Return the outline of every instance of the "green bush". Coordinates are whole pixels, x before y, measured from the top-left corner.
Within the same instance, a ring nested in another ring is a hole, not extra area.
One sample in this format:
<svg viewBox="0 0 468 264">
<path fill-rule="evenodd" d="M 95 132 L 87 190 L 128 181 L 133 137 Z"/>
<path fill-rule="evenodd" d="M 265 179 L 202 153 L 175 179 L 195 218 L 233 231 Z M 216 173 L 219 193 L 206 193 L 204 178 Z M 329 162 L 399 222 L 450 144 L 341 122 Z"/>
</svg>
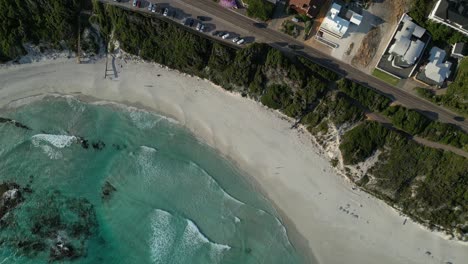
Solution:
<svg viewBox="0 0 468 264">
<path fill-rule="evenodd" d="M 266 0 L 242 0 L 248 5 L 247 10 L 247 15 L 265 21 L 269 19 L 273 16 L 275 5 L 272 3 Z"/>
<path fill-rule="evenodd" d="M 414 110 L 410 110 L 405 108 L 401 106 L 393 106 L 388 108 L 384 113 L 391 118 L 393 125 L 403 130 L 412 135 L 417 135 L 423 132 L 427 126 L 431 123 L 431 120 L 419 113 Z"/>
<path fill-rule="evenodd" d="M 290 104 L 291 102 L 291 93 L 290 89 L 286 86 L 280 85 L 272 85 L 267 88 L 265 93 L 263 94 L 261 98 L 261 102 L 265 105 L 271 108 L 276 109 L 284 108 Z"/>
<path fill-rule="evenodd" d="M 300 62 L 314 74 L 317 76 L 315 77 L 320 77 L 324 80 L 332 81 L 336 81 L 339 79 L 339 75 L 336 73 L 320 65 L 313 62 L 308 59 L 303 57 L 299 57 Z"/>
<path fill-rule="evenodd" d="M 390 99 L 369 88 L 363 86 L 347 79 L 342 79 L 337 82 L 338 89 L 342 91 L 361 103 L 362 105 L 371 110 L 380 112 L 386 109 L 389 105 L 391 101 Z"/>
<path fill-rule="evenodd" d="M 356 164 L 363 161 L 367 158 L 371 156 L 376 150 L 383 147 L 386 141 L 386 138 L 390 131 L 377 122 L 371 122 L 367 121 L 344 134 L 342 139 L 342 143 L 340 144 L 340 148 L 343 158 L 344 164 Z"/>
<path fill-rule="evenodd" d="M 30 42 L 37 44 L 43 42 L 50 44 L 57 48 L 62 48 L 60 42 L 65 41 L 67 48 L 76 49 L 78 16 L 82 5 L 90 1 L 70 0 L 34 0 L 26 1 L 0 0 L 0 20 L 2 25 L 0 27 L 0 61 L 4 61 L 13 59 L 24 54 L 23 43 Z"/>
<path fill-rule="evenodd" d="M 407 109 L 401 106 L 393 106 L 388 108 L 384 113 L 386 115 L 391 119 L 393 125 L 398 128 L 414 136 L 419 136 L 426 139 L 444 144 L 451 145 L 458 148 L 462 148 L 468 151 L 468 134 L 454 125 L 450 124 L 446 124 L 431 120 L 415 110 Z"/>
</svg>

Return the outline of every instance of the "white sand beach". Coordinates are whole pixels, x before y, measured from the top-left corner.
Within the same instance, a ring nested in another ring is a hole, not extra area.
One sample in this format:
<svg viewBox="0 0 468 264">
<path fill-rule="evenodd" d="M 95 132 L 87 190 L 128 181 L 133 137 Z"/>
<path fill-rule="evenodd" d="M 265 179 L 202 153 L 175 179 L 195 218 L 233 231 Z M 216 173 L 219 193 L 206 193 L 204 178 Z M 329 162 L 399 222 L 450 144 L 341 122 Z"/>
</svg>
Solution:
<svg viewBox="0 0 468 264">
<path fill-rule="evenodd" d="M 102 100 L 107 100 L 142 106 L 176 119 L 202 140 L 236 163 L 243 171 L 247 172 L 278 209 L 286 224 L 291 240 L 298 250 L 310 253 L 310 263 L 338 264 L 342 263 L 361 264 L 383 264 L 468 263 L 468 244 L 447 240 L 437 233 L 430 232 L 409 220 L 403 225 L 406 218 L 384 203 L 357 189 L 345 179 L 336 173 L 325 157 L 313 143 L 307 133 L 291 129 L 291 123 L 279 114 L 241 96 L 230 94 L 204 80 L 180 74 L 153 64 L 117 61 L 117 79 L 104 79 L 105 59 L 92 64 L 76 64 L 74 59 L 58 59 L 22 65 L 16 65 L 0 68 L 0 108 L 8 107 L 12 101 L 37 95 L 51 93 L 86 95 Z"/>
</svg>

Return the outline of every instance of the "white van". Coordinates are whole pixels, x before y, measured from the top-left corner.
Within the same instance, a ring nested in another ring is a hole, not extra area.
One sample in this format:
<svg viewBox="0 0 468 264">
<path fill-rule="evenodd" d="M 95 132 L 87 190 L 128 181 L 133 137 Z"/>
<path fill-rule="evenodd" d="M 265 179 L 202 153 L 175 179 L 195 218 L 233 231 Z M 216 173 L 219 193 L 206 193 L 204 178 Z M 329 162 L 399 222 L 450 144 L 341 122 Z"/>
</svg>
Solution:
<svg viewBox="0 0 468 264">
<path fill-rule="evenodd" d="M 231 34 L 227 33 L 223 35 L 222 38 L 223 39 L 227 39 L 230 35 Z"/>
<path fill-rule="evenodd" d="M 241 39 L 236 42 L 238 45 L 242 45 L 245 41 L 245 40 L 241 38 Z"/>
</svg>

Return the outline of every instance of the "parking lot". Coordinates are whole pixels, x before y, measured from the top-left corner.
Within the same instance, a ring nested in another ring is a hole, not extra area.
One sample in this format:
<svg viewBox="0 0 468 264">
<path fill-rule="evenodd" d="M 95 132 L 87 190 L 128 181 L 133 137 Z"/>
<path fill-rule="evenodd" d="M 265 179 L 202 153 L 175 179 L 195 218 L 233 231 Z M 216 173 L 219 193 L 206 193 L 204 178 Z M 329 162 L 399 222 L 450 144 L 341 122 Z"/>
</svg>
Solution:
<svg viewBox="0 0 468 264">
<path fill-rule="evenodd" d="M 140 1 L 128 0 L 114 1 L 109 0 L 101 2 L 110 2 L 130 9 L 152 14 L 170 19 L 186 27 L 199 32 L 207 36 L 215 38 L 221 41 L 240 46 L 254 42 L 256 39 L 248 31 L 238 28 L 236 28 L 231 24 L 220 19 L 216 19 L 212 17 L 208 13 L 201 10 L 196 10 L 191 6 L 187 6 L 183 1 L 146 0 Z M 186 11 L 190 9 L 190 13 Z"/>
</svg>

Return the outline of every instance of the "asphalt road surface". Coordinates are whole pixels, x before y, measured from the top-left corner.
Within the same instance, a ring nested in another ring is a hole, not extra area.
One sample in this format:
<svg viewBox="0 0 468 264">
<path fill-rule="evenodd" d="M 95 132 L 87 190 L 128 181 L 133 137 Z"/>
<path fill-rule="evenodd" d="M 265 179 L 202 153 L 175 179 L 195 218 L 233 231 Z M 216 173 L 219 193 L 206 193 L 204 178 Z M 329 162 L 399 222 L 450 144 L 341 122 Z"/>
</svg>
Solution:
<svg viewBox="0 0 468 264">
<path fill-rule="evenodd" d="M 335 71 L 349 79 L 374 89 L 390 97 L 394 100 L 408 108 L 417 110 L 432 119 L 438 120 L 444 123 L 452 123 L 462 128 L 463 130 L 468 131 L 468 121 L 458 118 L 460 116 L 448 110 L 398 88 L 392 86 L 372 76 L 367 74 L 348 64 L 341 62 L 322 52 L 304 44 L 285 34 L 268 28 L 261 28 L 254 25 L 256 21 L 240 14 L 232 10 L 224 8 L 212 0 L 166 0 L 165 3 L 172 7 L 178 8 L 189 14 L 194 13 L 210 16 L 213 20 L 223 24 L 229 24 L 231 28 L 235 28 L 241 32 L 247 32 L 254 36 L 257 42 L 264 42 L 274 47 L 284 51 L 307 57 L 314 62 Z M 123 1 L 120 5 L 124 4 L 130 6 L 132 1 Z M 116 4 L 117 2 L 106 0 L 100 0 L 111 4 Z M 148 11 L 145 7 L 138 11 Z M 291 50 L 291 44 L 298 48 L 292 49 Z M 155 0 L 151 2 L 160 2 Z"/>
</svg>

